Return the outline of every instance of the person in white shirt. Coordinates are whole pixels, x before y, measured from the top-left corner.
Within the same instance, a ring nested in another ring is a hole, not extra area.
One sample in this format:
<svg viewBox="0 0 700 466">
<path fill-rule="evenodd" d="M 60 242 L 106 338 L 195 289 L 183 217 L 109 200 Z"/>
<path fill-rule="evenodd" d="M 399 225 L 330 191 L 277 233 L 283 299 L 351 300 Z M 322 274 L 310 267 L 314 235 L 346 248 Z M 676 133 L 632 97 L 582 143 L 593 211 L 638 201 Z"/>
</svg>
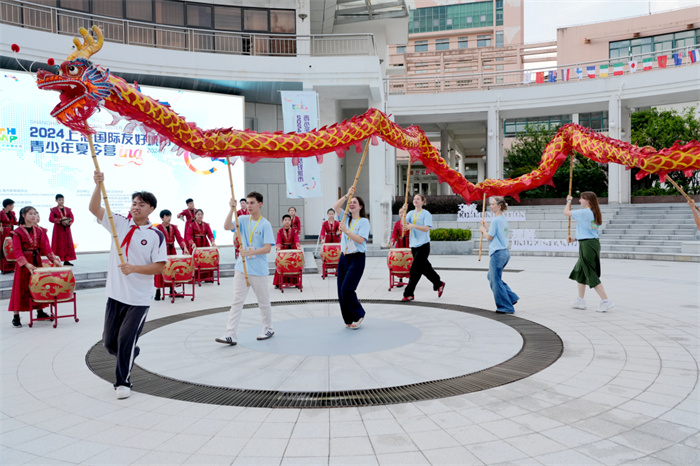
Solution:
<svg viewBox="0 0 700 466">
<path fill-rule="evenodd" d="M 167 261 L 165 236 L 151 224 L 147 217 L 156 209 L 157 201 L 151 192 L 142 191 L 133 193 L 129 219 L 117 214 L 113 215 L 114 225 L 120 245 L 126 261 L 121 263 L 114 243 L 112 240 L 106 286 L 107 299 L 103 336 L 104 347 L 117 358 L 115 387 L 117 400 L 129 397 L 131 392 L 130 376 L 134 361 L 139 352 L 139 348 L 136 344 L 145 322 L 154 290 L 153 275 L 161 274 Z M 103 227 L 112 234 L 112 230 L 106 210 L 101 205 L 101 195 L 100 182 L 105 181 L 103 172 L 95 171 L 94 180 L 96 185 L 90 200 L 89 209 Z"/>
</svg>

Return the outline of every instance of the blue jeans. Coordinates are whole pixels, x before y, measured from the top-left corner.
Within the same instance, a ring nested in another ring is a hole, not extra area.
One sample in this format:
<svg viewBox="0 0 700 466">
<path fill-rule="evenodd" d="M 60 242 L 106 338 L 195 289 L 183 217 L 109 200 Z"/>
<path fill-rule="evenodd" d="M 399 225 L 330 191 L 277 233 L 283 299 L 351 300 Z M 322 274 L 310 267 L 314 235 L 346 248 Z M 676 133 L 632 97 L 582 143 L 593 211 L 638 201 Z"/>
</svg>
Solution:
<svg viewBox="0 0 700 466">
<path fill-rule="evenodd" d="M 497 311 L 508 313 L 515 313 L 513 305 L 520 299 L 502 279 L 502 273 L 510 258 L 510 254 L 508 249 L 503 249 L 495 252 L 490 256 L 490 261 L 488 275 L 489 283 L 494 295 Z"/>
</svg>

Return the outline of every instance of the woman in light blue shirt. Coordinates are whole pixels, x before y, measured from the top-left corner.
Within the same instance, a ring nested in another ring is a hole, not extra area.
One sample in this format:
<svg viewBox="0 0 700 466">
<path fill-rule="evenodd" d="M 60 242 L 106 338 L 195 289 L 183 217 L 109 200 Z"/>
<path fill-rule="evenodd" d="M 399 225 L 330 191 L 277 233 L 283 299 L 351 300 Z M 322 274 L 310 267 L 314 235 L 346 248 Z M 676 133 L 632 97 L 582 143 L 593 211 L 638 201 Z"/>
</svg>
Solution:
<svg viewBox="0 0 700 466">
<path fill-rule="evenodd" d="M 490 261 L 489 265 L 488 278 L 494 297 L 497 309 L 495 313 L 504 314 L 513 314 L 515 311 L 514 306 L 520 298 L 516 295 L 502 279 L 502 273 L 510 258 L 510 254 L 508 248 L 508 224 L 503 212 L 507 209 L 507 205 L 503 197 L 495 196 L 490 199 L 490 210 L 495 216 L 490 226 L 482 221 L 480 230 L 486 237 L 489 242 L 489 249 Z"/>
<path fill-rule="evenodd" d="M 615 305 L 608 298 L 600 279 L 601 272 L 600 257 L 600 245 L 598 237 L 598 230 L 603 221 L 596 194 L 592 192 L 582 192 L 579 201 L 582 208 L 572 213 L 571 209 L 572 197 L 568 195 L 564 214 L 577 221 L 576 238 L 579 243 L 579 258 L 569 278 L 578 282 L 578 298 L 572 302 L 572 307 L 576 309 L 587 309 L 584 298 L 587 285 L 595 290 L 602 300 L 597 312 L 605 312 Z M 569 237 L 568 241 L 572 243 L 573 239 Z"/>
<path fill-rule="evenodd" d="M 346 195 L 342 197 L 334 204 L 333 208 L 338 214 L 338 218 L 342 219 L 343 213 L 342 205 L 348 198 L 352 196 L 348 206 L 349 214 L 345 220 L 338 225 L 341 233 L 341 253 L 337 270 L 337 283 L 338 297 L 342 315 L 347 328 L 355 329 L 359 328 L 365 317 L 365 311 L 357 298 L 356 291 L 365 268 L 365 258 L 366 244 L 370 231 L 370 224 L 365 212 L 365 203 L 361 197 L 354 197 L 355 188 L 351 187 Z"/>
<path fill-rule="evenodd" d="M 411 249 L 413 260 L 410 270 L 409 282 L 404 290 L 402 301 L 407 302 L 414 300 L 414 292 L 416 287 L 422 276 L 424 276 L 432 283 L 434 291 L 437 291 L 438 297 L 442 296 L 444 290 L 445 284 L 432 266 L 428 259 L 430 252 L 430 230 L 432 227 L 432 216 L 429 211 L 423 208 L 426 202 L 425 196 L 421 194 L 416 194 L 413 199 L 413 204 L 415 209 L 406 214 L 408 206 L 406 203 L 400 210 L 400 217 L 406 215 L 405 227 L 409 232 L 409 245 Z"/>
</svg>

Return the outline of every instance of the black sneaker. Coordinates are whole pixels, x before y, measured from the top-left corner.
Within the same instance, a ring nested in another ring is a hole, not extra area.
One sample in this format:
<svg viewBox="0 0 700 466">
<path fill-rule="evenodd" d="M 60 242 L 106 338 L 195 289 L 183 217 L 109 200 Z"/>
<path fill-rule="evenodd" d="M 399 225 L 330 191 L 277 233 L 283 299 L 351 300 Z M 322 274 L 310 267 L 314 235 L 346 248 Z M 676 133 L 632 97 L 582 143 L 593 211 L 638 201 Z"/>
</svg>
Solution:
<svg viewBox="0 0 700 466">
<path fill-rule="evenodd" d="M 161 299 L 161 290 L 159 289 L 157 289 L 155 295 L 155 301 L 160 301 Z"/>
<path fill-rule="evenodd" d="M 16 328 L 21 328 L 22 326 L 19 315 L 14 315 L 12 321 L 12 325 Z"/>
<path fill-rule="evenodd" d="M 73 264 L 72 263 L 68 261 L 64 261 L 64 266 L 73 266 Z"/>
<path fill-rule="evenodd" d="M 36 319 L 51 319 L 51 316 L 47 314 L 42 310 L 37 310 L 36 317 Z"/>
</svg>

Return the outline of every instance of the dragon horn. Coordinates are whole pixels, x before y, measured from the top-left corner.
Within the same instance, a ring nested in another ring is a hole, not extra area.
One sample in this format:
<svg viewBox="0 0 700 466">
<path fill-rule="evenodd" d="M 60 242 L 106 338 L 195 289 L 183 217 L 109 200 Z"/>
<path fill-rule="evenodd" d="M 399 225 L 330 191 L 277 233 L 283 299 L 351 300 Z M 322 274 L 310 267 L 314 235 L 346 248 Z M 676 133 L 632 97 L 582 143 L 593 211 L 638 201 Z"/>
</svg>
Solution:
<svg viewBox="0 0 700 466">
<path fill-rule="evenodd" d="M 104 36 L 99 26 L 93 25 L 92 29 L 97 37 L 97 43 L 95 40 L 86 29 L 81 27 L 79 31 L 84 41 L 81 45 L 80 38 L 74 38 L 73 40 L 76 50 L 67 57 L 67 60 L 73 60 L 79 57 L 89 59 L 92 55 L 96 53 L 101 49 L 104 42 Z"/>
</svg>

